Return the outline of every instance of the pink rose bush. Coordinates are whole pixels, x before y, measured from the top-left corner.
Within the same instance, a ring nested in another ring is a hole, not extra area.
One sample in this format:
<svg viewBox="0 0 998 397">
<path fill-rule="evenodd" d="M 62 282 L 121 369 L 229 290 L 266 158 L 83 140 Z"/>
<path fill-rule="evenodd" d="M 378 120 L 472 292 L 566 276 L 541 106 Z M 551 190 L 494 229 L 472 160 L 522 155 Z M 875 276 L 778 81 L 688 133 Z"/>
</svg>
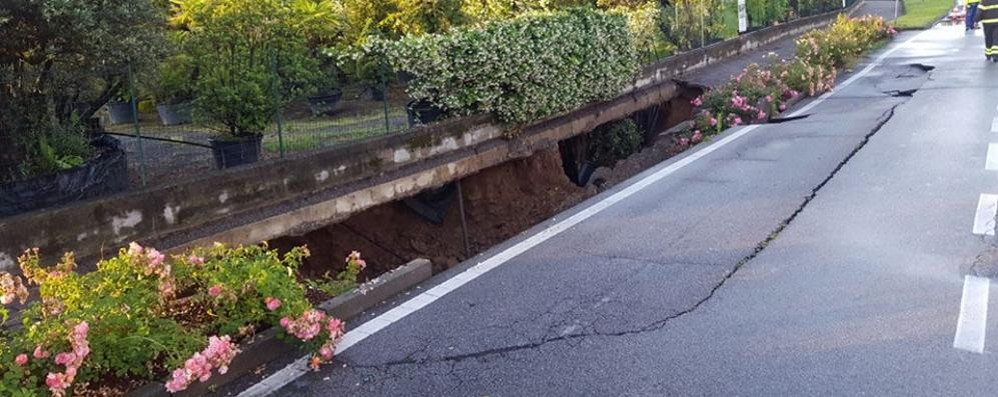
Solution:
<svg viewBox="0 0 998 397">
<path fill-rule="evenodd" d="M 770 54 L 766 65 L 752 64 L 726 84 L 719 86 L 692 100 L 691 104 L 698 109 L 692 129 L 683 137 L 696 144 L 705 135 L 717 134 L 727 128 L 748 123 L 766 123 L 772 116 L 787 110 L 787 102 L 805 96 L 814 96 L 833 88 L 837 76 L 836 68 L 844 67 L 878 42 L 894 36 L 897 32 L 882 18 L 873 16 L 858 18 L 840 16 L 828 29 L 809 32 L 797 40 L 796 58 L 790 61 L 774 59 L 775 54 Z M 701 137 L 695 138 L 690 134 L 697 134 Z M 684 140 L 680 139 L 678 143 L 682 146 Z"/>
<path fill-rule="evenodd" d="M 20 313 L 25 326 L 0 333 L 0 391 L 0 396 L 17 394 L 27 390 L 32 395 L 64 396 L 102 386 L 100 382 L 120 378 L 156 380 L 156 374 L 169 373 L 165 386 L 168 392 L 185 390 L 195 383 L 208 381 L 214 374 L 224 374 L 239 352 L 238 343 L 262 328 L 274 326 L 291 337 L 287 340 L 313 352 L 313 366 L 331 360 L 345 329 L 342 321 L 313 308 L 305 295 L 305 287 L 298 281 L 297 270 L 308 251 L 303 246 L 281 254 L 263 245 L 230 248 L 220 244 L 171 257 L 153 248 L 133 243 L 113 257 L 99 261 L 94 271 L 78 274 L 74 257 L 69 253 L 53 266 L 43 266 L 38 249 L 28 250 L 19 259 L 22 276 L 0 272 L 0 310 L 11 304 L 21 304 Z M 348 274 L 354 277 L 367 265 L 356 251 L 348 257 Z M 36 288 L 38 299 L 31 298 Z"/>
<path fill-rule="evenodd" d="M 174 393 L 185 390 L 196 381 L 204 382 L 210 379 L 212 372 L 216 370 L 220 374 L 225 374 L 228 370 L 228 366 L 239 351 L 237 347 L 232 343 L 229 336 L 224 336 L 220 338 L 216 336 L 210 336 L 207 347 L 186 360 L 183 367 L 175 369 L 172 373 L 172 378 L 164 384 L 168 392 Z"/>
</svg>

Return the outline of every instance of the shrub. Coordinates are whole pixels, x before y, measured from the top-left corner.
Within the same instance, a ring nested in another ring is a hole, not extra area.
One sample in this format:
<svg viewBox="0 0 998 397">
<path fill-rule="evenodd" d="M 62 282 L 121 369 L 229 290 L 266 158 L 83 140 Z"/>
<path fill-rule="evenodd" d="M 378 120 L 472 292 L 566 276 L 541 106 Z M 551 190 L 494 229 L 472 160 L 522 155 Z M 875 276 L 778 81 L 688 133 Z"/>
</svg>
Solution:
<svg viewBox="0 0 998 397">
<path fill-rule="evenodd" d="M 445 35 L 430 35 L 411 37 L 395 42 L 380 41 L 364 51 L 383 54 L 395 69 L 414 77 L 407 90 L 414 99 L 425 100 L 442 108 L 461 113 L 494 112 L 502 122 L 524 123 L 575 108 L 586 103 L 617 95 L 637 73 L 637 56 L 631 43 L 626 18 L 588 9 L 572 9 L 564 12 L 532 14 L 511 20 L 491 23 L 479 29 L 461 29 Z"/>
<path fill-rule="evenodd" d="M 75 261 L 70 253 L 55 267 L 42 267 L 37 250 L 28 250 L 19 260 L 24 278 L 0 272 L 0 304 L 27 300 L 26 283 L 38 285 L 40 299 L 29 303 L 22 311 L 23 328 L 0 332 L 0 366 L 5 374 L 0 379 L 0 395 L 41 395 L 46 389 L 59 396 L 74 384 L 124 377 L 153 379 L 176 367 L 167 386 L 170 391 L 182 390 L 195 381 L 207 379 L 213 371 L 223 371 L 238 350 L 236 343 L 262 326 L 281 326 L 287 339 L 298 340 L 315 353 L 314 364 L 331 359 L 332 350 L 343 332 L 342 322 L 314 310 L 305 297 L 304 287 L 296 281 L 297 269 L 307 250 L 299 247 L 282 256 L 264 246 L 228 248 L 219 244 L 169 258 L 157 251 L 133 243 L 128 249 L 122 249 L 116 257 L 100 261 L 96 271 L 84 274 L 74 273 Z"/>
<path fill-rule="evenodd" d="M 641 55 L 641 62 L 646 63 L 668 55 L 675 51 L 675 46 L 667 41 L 661 28 L 664 16 L 661 8 L 657 2 L 644 2 L 646 3 L 634 6 L 620 6 L 610 9 L 611 12 L 619 13 L 627 17 L 628 25 L 632 43 L 637 53 Z"/>
<path fill-rule="evenodd" d="M 777 112 L 784 101 L 798 95 L 789 87 L 771 70 L 753 63 L 730 82 L 708 92 L 701 97 L 694 100 L 693 104 L 703 109 L 696 119 L 697 129 L 707 133 L 717 133 L 728 127 L 768 120 L 769 116 Z"/>
<path fill-rule="evenodd" d="M 178 10 L 172 18 L 173 23 L 189 31 L 189 45 L 194 62 L 199 74 L 195 89 L 195 116 L 203 121 L 224 126 L 227 133 L 233 137 L 259 135 L 263 133 L 277 109 L 285 105 L 290 99 L 311 92 L 318 74 L 318 61 L 309 53 L 307 31 L 301 21 L 313 16 L 304 14 L 301 8 L 292 7 L 280 0 L 243 1 L 239 0 L 177 0 Z"/>
<path fill-rule="evenodd" d="M 746 0 L 746 6 L 750 23 L 753 26 L 762 27 L 769 26 L 777 22 L 784 21 L 789 15 L 789 9 L 788 0 Z"/>
<path fill-rule="evenodd" d="M 662 29 L 668 40 L 681 50 L 687 50 L 705 45 L 710 40 L 721 36 L 726 31 L 723 18 L 725 5 L 719 0 L 676 0 L 663 9 Z"/>
<path fill-rule="evenodd" d="M 123 0 L 110 2 L 101 0 L 7 0 L 0 9 L 0 132 L 0 179 L 20 179 L 25 171 L 33 173 L 65 168 L 73 163 L 62 161 L 67 157 L 87 155 L 89 148 L 84 137 L 72 140 L 79 145 L 56 144 L 62 137 L 78 133 L 74 120 L 86 120 L 126 86 L 129 68 L 138 73 L 155 64 L 162 54 L 164 25 L 161 13 L 149 0 Z"/>
<path fill-rule="evenodd" d="M 798 59 L 812 65 L 821 65 L 828 68 L 842 67 L 846 66 L 862 53 L 881 41 L 893 36 L 897 32 L 881 17 L 870 16 L 859 18 L 851 18 L 840 15 L 829 29 L 809 32 L 797 39 L 796 54 Z"/>
<path fill-rule="evenodd" d="M 398 0 L 396 11 L 387 15 L 382 24 L 396 34 L 400 36 L 445 32 L 451 28 L 464 23 L 464 16 L 461 10 L 462 0 Z"/>
<path fill-rule="evenodd" d="M 640 149 L 642 142 L 642 136 L 635 123 L 632 119 L 624 119 L 603 125 L 591 133 L 587 152 L 587 159 L 599 166 L 612 167 L 619 161 L 627 158 Z"/>
<path fill-rule="evenodd" d="M 828 30 L 807 32 L 797 43 L 797 58 L 791 61 L 776 61 L 770 57 L 770 64 L 763 66 L 752 64 L 728 83 L 711 90 L 693 101 L 693 105 L 701 109 L 695 119 L 692 142 L 696 142 L 706 134 L 718 133 L 728 127 L 767 120 L 772 115 L 785 109 L 785 101 L 803 95 L 816 95 L 832 88 L 836 77 L 836 67 L 841 67 L 880 41 L 890 37 L 896 33 L 882 18 L 876 17 L 851 18 L 840 16 Z"/>
</svg>

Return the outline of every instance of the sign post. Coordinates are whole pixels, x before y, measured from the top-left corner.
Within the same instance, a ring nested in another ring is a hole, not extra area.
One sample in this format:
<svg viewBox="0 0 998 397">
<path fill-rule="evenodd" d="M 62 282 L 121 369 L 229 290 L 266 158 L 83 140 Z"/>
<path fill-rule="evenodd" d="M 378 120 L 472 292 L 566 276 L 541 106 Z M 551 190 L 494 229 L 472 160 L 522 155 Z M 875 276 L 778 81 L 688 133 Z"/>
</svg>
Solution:
<svg viewBox="0 0 998 397">
<path fill-rule="evenodd" d="M 738 29 L 739 33 L 745 33 L 748 29 L 748 18 L 746 6 L 746 0 L 738 0 L 737 4 L 738 12 Z"/>
</svg>

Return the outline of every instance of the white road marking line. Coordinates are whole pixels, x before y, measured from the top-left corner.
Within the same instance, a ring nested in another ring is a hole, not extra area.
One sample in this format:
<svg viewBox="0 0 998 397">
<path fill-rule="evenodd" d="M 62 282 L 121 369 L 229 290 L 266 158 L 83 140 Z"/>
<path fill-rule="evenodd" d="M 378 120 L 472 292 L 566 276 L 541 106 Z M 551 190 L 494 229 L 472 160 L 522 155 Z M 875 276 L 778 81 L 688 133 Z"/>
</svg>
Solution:
<svg viewBox="0 0 998 397">
<path fill-rule="evenodd" d="M 729 135 L 649 175 L 618 192 L 512 246 L 459 274 L 466 279 L 439 289 L 434 288 L 415 297 L 400 306 L 403 310 L 393 311 L 392 318 L 385 318 L 390 324 L 403 318 L 453 290 L 551 238 L 623 200 L 709 154 L 760 127 L 760 125 L 749 125 L 736 130 Z M 240 393 L 237 397 L 260 397 L 267 396 L 290 383 L 307 372 L 308 354 Z M 927 30 L 884 52 L 869 65 L 833 89 L 792 113 L 787 117 L 795 117 L 813 108 L 826 100 L 836 92 L 848 86 L 881 64 L 891 54 L 929 31 Z M 337 355 L 370 336 L 358 327 L 346 334 L 336 350 Z"/>
<path fill-rule="evenodd" d="M 988 147 L 986 159 L 985 169 L 993 171 L 998 169 L 998 143 L 989 143 Z"/>
<path fill-rule="evenodd" d="M 998 195 L 990 194 L 981 194 L 979 200 L 975 216 L 973 228 L 973 234 L 978 235 L 982 235 L 995 236 L 995 219 L 998 214 Z"/>
<path fill-rule="evenodd" d="M 991 132 L 996 133 L 998 133 L 998 116 L 996 116 L 993 120 L 991 127 Z"/>
<path fill-rule="evenodd" d="M 970 275 L 966 275 L 963 290 L 958 321 L 953 344 L 953 348 L 978 353 L 983 353 L 985 344 L 987 317 L 990 283 L 989 279 Z"/>
</svg>

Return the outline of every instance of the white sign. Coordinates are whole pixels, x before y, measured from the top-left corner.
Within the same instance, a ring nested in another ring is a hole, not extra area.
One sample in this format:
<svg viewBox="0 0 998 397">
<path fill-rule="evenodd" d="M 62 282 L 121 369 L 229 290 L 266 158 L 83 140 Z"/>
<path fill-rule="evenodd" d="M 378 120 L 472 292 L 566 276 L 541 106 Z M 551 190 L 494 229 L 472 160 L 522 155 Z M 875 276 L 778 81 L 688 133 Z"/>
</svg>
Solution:
<svg viewBox="0 0 998 397">
<path fill-rule="evenodd" d="M 740 33 L 748 31 L 748 18 L 746 6 L 746 0 L 738 0 L 737 6 L 738 10 L 738 30 Z"/>
</svg>

